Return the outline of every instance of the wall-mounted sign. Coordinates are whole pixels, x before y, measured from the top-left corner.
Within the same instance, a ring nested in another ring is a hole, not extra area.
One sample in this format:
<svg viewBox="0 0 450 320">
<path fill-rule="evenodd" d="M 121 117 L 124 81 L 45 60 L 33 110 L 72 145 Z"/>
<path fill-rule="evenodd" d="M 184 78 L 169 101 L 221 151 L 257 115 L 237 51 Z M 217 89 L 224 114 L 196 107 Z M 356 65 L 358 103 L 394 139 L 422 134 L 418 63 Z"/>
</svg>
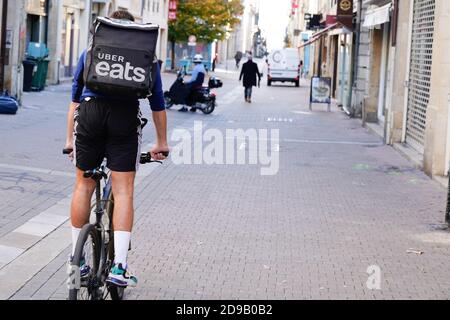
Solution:
<svg viewBox="0 0 450 320">
<path fill-rule="evenodd" d="M 352 30 L 353 28 L 353 0 L 338 0 L 337 9 L 337 21 L 343 24 L 347 28 Z"/>
<path fill-rule="evenodd" d="M 175 1 L 170 1 L 169 4 L 169 10 L 172 11 L 176 11 L 177 9 L 177 2 Z"/>
<path fill-rule="evenodd" d="M 11 29 L 7 29 L 6 34 L 5 41 L 5 45 L 6 49 L 10 49 L 12 48 L 13 34 Z"/>
<path fill-rule="evenodd" d="M 169 11 L 169 16 L 168 14 L 169 21 L 172 21 L 177 19 L 177 13 L 175 12 Z"/>
<path fill-rule="evenodd" d="M 324 104 L 328 104 L 328 111 L 331 112 L 331 89 L 332 79 L 328 77 L 312 77 L 311 81 L 310 98 L 310 110 L 312 110 L 312 103 Z"/>
<path fill-rule="evenodd" d="M 327 15 L 326 18 L 326 26 L 330 26 L 335 24 L 337 21 L 337 16 L 335 15 Z"/>
<path fill-rule="evenodd" d="M 169 10 L 168 19 L 169 21 L 173 21 L 177 19 L 177 14 L 178 4 L 176 0 L 170 0 L 169 3 Z"/>
</svg>

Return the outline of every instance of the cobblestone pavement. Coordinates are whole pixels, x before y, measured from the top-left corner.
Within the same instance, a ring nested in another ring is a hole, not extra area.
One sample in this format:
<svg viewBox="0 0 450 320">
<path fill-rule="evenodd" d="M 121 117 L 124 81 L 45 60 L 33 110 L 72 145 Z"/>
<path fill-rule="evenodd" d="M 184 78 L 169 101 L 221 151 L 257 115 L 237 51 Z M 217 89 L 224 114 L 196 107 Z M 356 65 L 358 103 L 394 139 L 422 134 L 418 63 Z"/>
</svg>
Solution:
<svg viewBox="0 0 450 320">
<path fill-rule="evenodd" d="M 220 107 L 210 116 L 168 110 L 170 128 L 194 128 L 194 121 L 201 121 L 206 129 L 215 128 L 224 133 L 226 129 L 280 129 L 280 140 L 272 155 L 279 154 L 279 173 L 273 176 L 261 176 L 259 165 L 175 165 L 171 161 L 154 169 L 138 183 L 136 198 L 136 220 L 129 261 L 139 280 L 138 287 L 127 291 L 126 299 L 448 299 L 450 295 L 450 233 L 442 229 L 446 191 L 364 128 L 357 119 L 349 119 L 335 107 L 328 114 L 325 106 L 316 105 L 311 113 L 308 108 L 308 87 L 296 88 L 286 85 L 256 88 L 252 105 L 243 102 L 243 90 L 234 78 L 235 74 L 223 74 L 225 86 L 217 91 Z M 67 197 L 73 178 L 63 174 L 71 171 L 71 166 L 59 155 L 64 135 L 64 122 L 69 86 L 58 86 L 40 94 L 29 94 L 25 100 L 25 107 L 17 117 L 0 117 L 0 189 L 0 250 L 5 238 L 18 226 Z M 69 250 L 68 243 L 52 254 L 47 264 L 38 267 L 8 294 L 10 299 L 66 299 L 65 264 Z M 46 242 L 60 235 L 70 237 L 67 222 L 19 255 L 17 259 L 0 266 L 0 281 L 10 266 L 15 264 L 22 268 L 20 258 L 28 252 L 45 252 Z M 381 270 L 380 290 L 370 290 L 367 285 L 369 278 L 367 271 L 373 265 Z M 146 143 L 152 141 L 151 129 L 146 129 Z M 17 237 L 9 241 L 7 248 L 16 246 Z M 237 147 L 252 150 L 252 142 Z M 165 76 L 167 86 L 174 78 Z M 45 174 L 35 168 L 51 170 Z"/>
</svg>

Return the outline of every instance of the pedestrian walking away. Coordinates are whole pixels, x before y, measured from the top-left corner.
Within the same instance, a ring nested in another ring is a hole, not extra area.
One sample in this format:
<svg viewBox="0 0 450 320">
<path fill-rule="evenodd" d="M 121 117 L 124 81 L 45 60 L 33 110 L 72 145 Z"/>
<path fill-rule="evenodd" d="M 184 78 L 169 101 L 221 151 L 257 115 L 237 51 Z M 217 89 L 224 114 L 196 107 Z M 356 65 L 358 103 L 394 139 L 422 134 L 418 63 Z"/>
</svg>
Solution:
<svg viewBox="0 0 450 320">
<path fill-rule="evenodd" d="M 243 80 L 243 85 L 245 89 L 245 101 L 251 104 L 252 92 L 252 87 L 256 86 L 260 87 L 261 75 L 257 63 L 254 62 L 251 54 L 249 54 L 247 62 L 243 64 L 242 69 L 240 75 L 239 81 Z"/>
<path fill-rule="evenodd" d="M 242 60 L 243 54 L 242 52 L 238 51 L 237 51 L 234 58 L 235 58 L 236 64 L 236 69 L 239 69 L 240 61 Z"/>
<path fill-rule="evenodd" d="M 216 52 L 214 59 L 213 57 L 212 66 L 212 70 L 214 73 L 216 66 L 216 65 L 218 61 L 218 55 Z"/>
</svg>

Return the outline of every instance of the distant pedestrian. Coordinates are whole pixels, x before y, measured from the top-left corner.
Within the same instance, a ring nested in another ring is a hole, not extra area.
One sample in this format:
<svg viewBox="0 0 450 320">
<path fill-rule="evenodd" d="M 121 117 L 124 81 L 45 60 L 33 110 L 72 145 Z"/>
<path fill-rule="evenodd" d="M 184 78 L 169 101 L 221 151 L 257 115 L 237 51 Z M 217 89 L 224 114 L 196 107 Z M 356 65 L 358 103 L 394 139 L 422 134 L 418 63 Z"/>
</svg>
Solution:
<svg viewBox="0 0 450 320">
<path fill-rule="evenodd" d="M 216 53 L 214 58 L 213 59 L 212 66 L 212 70 L 214 73 L 216 66 L 216 65 L 218 61 L 218 53 Z"/>
<path fill-rule="evenodd" d="M 243 80 L 243 85 L 245 89 L 245 101 L 251 104 L 252 90 L 253 86 L 257 86 L 260 87 L 261 77 L 258 66 L 254 61 L 253 63 L 253 58 L 250 53 L 248 56 L 248 62 L 244 63 L 241 71 L 239 81 Z"/>
<path fill-rule="evenodd" d="M 239 69 L 240 62 L 242 58 L 243 54 L 241 53 L 243 52 L 237 51 L 235 57 L 234 56 L 236 63 L 236 68 Z"/>
</svg>

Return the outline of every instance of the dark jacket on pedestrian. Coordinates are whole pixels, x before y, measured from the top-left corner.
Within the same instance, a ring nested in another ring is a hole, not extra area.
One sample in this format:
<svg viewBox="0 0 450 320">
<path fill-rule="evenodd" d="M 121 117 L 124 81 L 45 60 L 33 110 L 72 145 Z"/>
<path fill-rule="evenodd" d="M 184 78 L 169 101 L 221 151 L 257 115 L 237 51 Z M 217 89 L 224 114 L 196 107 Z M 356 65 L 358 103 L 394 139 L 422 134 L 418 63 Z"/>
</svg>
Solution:
<svg viewBox="0 0 450 320">
<path fill-rule="evenodd" d="M 250 60 L 243 64 L 240 76 L 240 81 L 243 77 L 243 86 L 247 88 L 255 86 L 257 86 L 257 78 L 260 82 L 261 78 L 261 75 L 259 71 L 257 63 L 254 62 Z"/>
</svg>

